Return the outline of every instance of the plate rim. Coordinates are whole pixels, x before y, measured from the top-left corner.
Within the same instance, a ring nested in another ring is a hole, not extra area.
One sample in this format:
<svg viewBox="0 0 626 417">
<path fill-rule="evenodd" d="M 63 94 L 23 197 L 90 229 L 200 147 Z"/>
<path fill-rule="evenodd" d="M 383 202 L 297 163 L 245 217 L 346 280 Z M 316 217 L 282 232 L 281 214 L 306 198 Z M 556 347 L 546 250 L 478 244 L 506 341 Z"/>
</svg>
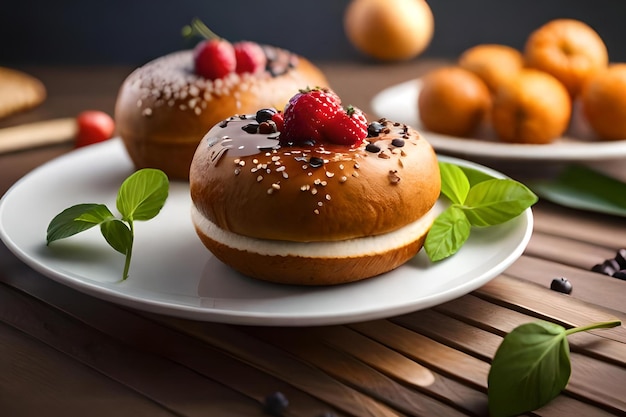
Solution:
<svg viewBox="0 0 626 417">
<path fill-rule="evenodd" d="M 4 225 L 4 211 L 14 192 L 27 182 L 35 178 L 54 164 L 63 164 L 64 161 L 78 156 L 78 152 L 97 152 L 102 146 L 122 146 L 120 139 L 116 139 L 67 153 L 43 164 L 19 179 L 0 199 L 0 238 L 11 252 L 24 263 L 44 276 L 87 295 L 138 310 L 188 319 L 243 325 L 296 326 L 334 325 L 388 317 L 428 308 L 470 292 L 495 278 L 522 255 L 532 235 L 534 218 L 530 207 L 520 217 L 524 227 L 522 239 L 518 242 L 514 250 L 486 273 L 479 274 L 460 285 L 434 295 L 430 295 L 416 307 L 416 299 L 381 310 L 369 310 L 364 306 L 343 314 L 328 314 L 322 311 L 314 313 L 308 312 L 295 315 L 287 315 L 283 312 L 277 313 L 243 311 L 207 308 L 202 306 L 190 305 L 140 297 L 134 291 L 126 292 L 120 287 L 115 288 L 69 272 L 63 273 L 32 257 L 11 238 Z M 506 176 L 498 171 L 473 162 L 450 156 L 438 155 L 441 160 L 477 168 L 492 175 L 505 178 Z"/>
<path fill-rule="evenodd" d="M 483 140 L 475 137 L 469 138 L 456 137 L 437 133 L 425 129 L 420 122 L 417 110 L 417 99 L 421 86 L 422 78 L 414 78 L 386 87 L 375 94 L 370 101 L 370 105 L 376 117 L 385 117 L 395 120 L 399 118 L 386 112 L 384 102 L 394 97 L 407 97 L 414 98 L 414 104 L 405 103 L 415 109 L 412 120 L 397 120 L 413 126 L 425 137 L 438 152 L 446 152 L 461 157 L 473 157 L 496 158 L 523 161 L 557 161 L 566 162 L 616 159 L 626 157 L 626 139 L 622 140 L 603 141 L 581 140 L 573 142 L 563 142 L 564 139 L 569 139 L 567 135 L 557 139 L 554 143 L 541 145 L 535 144 L 516 144 Z"/>
</svg>

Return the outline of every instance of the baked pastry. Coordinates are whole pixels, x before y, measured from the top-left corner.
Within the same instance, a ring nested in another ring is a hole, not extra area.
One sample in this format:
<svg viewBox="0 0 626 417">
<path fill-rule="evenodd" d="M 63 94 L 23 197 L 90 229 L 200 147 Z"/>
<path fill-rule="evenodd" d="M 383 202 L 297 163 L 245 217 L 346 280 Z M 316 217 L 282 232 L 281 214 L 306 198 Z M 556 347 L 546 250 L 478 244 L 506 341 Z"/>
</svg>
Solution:
<svg viewBox="0 0 626 417">
<path fill-rule="evenodd" d="M 195 150 L 200 140 L 212 126 L 231 115 L 251 113 L 262 107 L 282 107 L 300 88 L 329 85 L 321 70 L 308 60 L 289 51 L 272 46 L 260 45 L 266 59 L 264 67 L 255 73 L 231 71 L 221 78 L 210 79 L 198 74 L 195 65 L 196 52 L 192 50 L 179 51 L 156 59 L 137 69 L 129 75 L 120 88 L 115 108 L 116 126 L 130 157 L 137 168 L 153 167 L 161 169 L 172 179 L 188 179 L 189 167 Z"/>
<path fill-rule="evenodd" d="M 29 110 L 38 106 L 45 101 L 47 95 L 45 86 L 40 80 L 30 75 L 18 70 L 4 67 L 0 67 L 0 119 L 24 111 Z"/>
<path fill-rule="evenodd" d="M 296 100 L 291 100 L 284 110 L 284 127 L 278 120 L 274 129 L 265 109 L 256 114 L 230 117 L 212 128 L 202 140 L 195 154 L 190 171 L 190 188 L 192 203 L 192 221 L 202 242 L 216 257 L 245 275 L 273 282 L 306 285 L 325 285 L 345 283 L 375 276 L 391 270 L 405 263 L 419 251 L 436 214 L 434 206 L 440 192 L 440 179 L 437 159 L 432 147 L 419 133 L 407 125 L 383 119 L 369 124 L 361 115 L 361 127 L 349 127 L 347 136 L 318 120 L 311 121 L 312 133 L 299 123 L 299 118 L 308 117 L 317 111 L 309 105 L 302 106 L 304 111 L 295 111 Z M 319 129 L 333 135 L 330 139 L 318 134 Z M 359 138 L 350 142 L 353 132 L 358 130 Z M 335 122 L 338 116 L 323 113 Z M 296 96 L 307 96 L 307 91 Z"/>
</svg>

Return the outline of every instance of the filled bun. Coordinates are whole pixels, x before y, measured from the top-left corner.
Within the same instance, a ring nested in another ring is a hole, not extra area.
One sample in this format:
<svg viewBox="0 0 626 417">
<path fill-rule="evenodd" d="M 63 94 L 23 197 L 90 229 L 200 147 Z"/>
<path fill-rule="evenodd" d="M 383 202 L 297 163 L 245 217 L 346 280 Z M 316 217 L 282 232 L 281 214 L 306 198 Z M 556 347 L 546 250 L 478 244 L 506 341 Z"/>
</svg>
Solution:
<svg viewBox="0 0 626 417">
<path fill-rule="evenodd" d="M 363 142 L 353 147 L 326 143 L 284 145 L 278 141 L 279 133 L 248 133 L 246 126 L 256 123 L 254 115 L 230 117 L 210 130 L 202 140 L 194 156 L 190 172 L 190 185 L 193 223 L 202 242 L 216 257 L 245 275 L 273 282 L 304 285 L 325 285 L 345 283 L 375 276 L 389 271 L 408 261 L 420 250 L 436 214 L 435 204 L 440 192 L 440 177 L 436 155 L 431 146 L 418 132 L 406 125 L 381 119 Z"/>
<path fill-rule="evenodd" d="M 308 86 L 327 86 L 328 82 L 322 72 L 307 59 L 285 50 L 267 45 L 261 45 L 267 58 L 267 64 L 264 70 L 256 73 L 231 73 L 222 78 L 211 80 L 196 74 L 194 67 L 194 54 L 192 50 L 179 51 L 159 58 L 148 63 L 132 72 L 123 83 L 118 94 L 115 110 L 116 126 L 130 157 L 137 168 L 153 167 L 161 169 L 172 179 L 188 179 L 190 163 L 200 140 L 212 126 L 231 115 L 251 113 L 262 107 L 282 107 L 299 89 Z"/>
</svg>

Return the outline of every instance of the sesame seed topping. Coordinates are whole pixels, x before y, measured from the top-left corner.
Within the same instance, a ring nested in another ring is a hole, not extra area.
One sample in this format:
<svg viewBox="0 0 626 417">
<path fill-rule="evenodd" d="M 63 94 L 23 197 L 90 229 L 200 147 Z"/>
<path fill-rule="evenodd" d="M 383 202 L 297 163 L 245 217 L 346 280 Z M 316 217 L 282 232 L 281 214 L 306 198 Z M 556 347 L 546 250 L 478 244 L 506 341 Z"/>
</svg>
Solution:
<svg viewBox="0 0 626 417">
<path fill-rule="evenodd" d="M 332 178 L 335 174 L 331 172 L 327 171 L 326 174 L 327 177 Z"/>
<path fill-rule="evenodd" d="M 323 202 L 321 201 L 320 201 L 316 204 L 320 207 L 324 206 L 323 205 Z"/>
<path fill-rule="evenodd" d="M 234 171 L 235 175 L 239 175 L 241 171 L 239 168 L 236 168 Z"/>
<path fill-rule="evenodd" d="M 281 188 L 279 183 L 273 183 L 272 186 L 273 189 L 276 190 L 280 190 L 280 188 Z"/>
<path fill-rule="evenodd" d="M 331 196 L 328 194 L 325 195 L 326 200 L 331 200 Z"/>
<path fill-rule="evenodd" d="M 347 181 L 348 177 L 344 175 L 344 177 L 343 175 L 340 179 L 341 184 L 342 183 Z"/>
<path fill-rule="evenodd" d="M 315 214 L 319 214 L 320 213 L 318 209 L 315 209 L 314 212 Z"/>
<path fill-rule="evenodd" d="M 311 192 L 312 195 L 316 195 L 318 192 L 319 191 L 315 188 L 313 188 L 312 187 Z"/>
<path fill-rule="evenodd" d="M 237 164 L 235 165 L 239 164 L 240 160 L 239 158 L 233 160 L 234 164 Z"/>
<path fill-rule="evenodd" d="M 289 174 L 288 176 L 287 172 L 283 172 L 282 177 L 283 175 L 283 178 L 287 179 L 289 178 Z"/>
<path fill-rule="evenodd" d="M 307 185 L 303 185 L 300 187 L 301 191 L 308 191 L 310 189 L 310 185 L 306 184 Z"/>
<path fill-rule="evenodd" d="M 257 178 L 257 182 L 261 182 L 263 180 L 263 176 L 262 175 L 258 175 Z"/>
<path fill-rule="evenodd" d="M 279 166 L 277 169 L 276 167 L 276 171 L 279 172 L 285 171 L 286 167 L 287 166 L 282 165 L 284 166 Z"/>
</svg>

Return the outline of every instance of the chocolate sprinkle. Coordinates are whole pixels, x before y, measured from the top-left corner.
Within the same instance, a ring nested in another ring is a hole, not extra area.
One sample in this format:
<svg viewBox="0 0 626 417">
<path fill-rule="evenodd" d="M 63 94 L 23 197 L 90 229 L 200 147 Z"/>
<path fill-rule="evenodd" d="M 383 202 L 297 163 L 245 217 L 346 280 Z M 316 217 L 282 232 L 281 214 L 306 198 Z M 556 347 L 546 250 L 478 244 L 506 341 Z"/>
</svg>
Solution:
<svg viewBox="0 0 626 417">
<path fill-rule="evenodd" d="M 371 144 L 366 145 L 365 150 L 372 153 L 376 153 L 380 152 L 381 148 L 377 145 L 373 144 L 369 143 Z"/>
<path fill-rule="evenodd" d="M 257 124 L 248 124 L 243 126 L 242 125 L 242 130 L 243 130 L 248 133 L 253 134 L 258 133 L 259 125 Z"/>
<path fill-rule="evenodd" d="M 316 157 L 311 157 L 309 161 L 309 165 L 314 168 L 318 168 L 324 165 L 324 161 L 322 158 Z"/>
<path fill-rule="evenodd" d="M 402 147 L 406 144 L 405 143 L 404 139 L 398 138 L 394 138 L 391 142 L 392 145 L 396 147 Z"/>
</svg>

